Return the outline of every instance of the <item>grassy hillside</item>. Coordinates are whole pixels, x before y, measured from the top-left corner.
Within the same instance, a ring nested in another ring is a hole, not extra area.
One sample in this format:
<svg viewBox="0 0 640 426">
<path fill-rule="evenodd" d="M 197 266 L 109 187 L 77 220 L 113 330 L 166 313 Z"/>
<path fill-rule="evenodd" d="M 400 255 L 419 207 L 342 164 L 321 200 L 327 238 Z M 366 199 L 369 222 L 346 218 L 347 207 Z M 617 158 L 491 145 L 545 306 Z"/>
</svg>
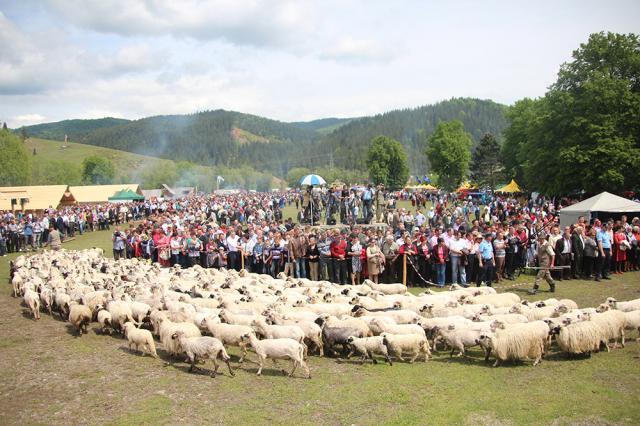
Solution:
<svg viewBox="0 0 640 426">
<path fill-rule="evenodd" d="M 80 167 L 85 158 L 96 155 L 110 160 L 114 165 L 116 169 L 116 181 L 120 181 L 124 177 L 128 177 L 132 175 L 132 171 L 139 170 L 150 167 L 162 168 L 170 167 L 174 162 L 170 160 L 156 158 L 113 149 L 76 143 L 66 143 L 57 141 L 34 138 L 28 138 L 25 144 L 29 153 L 33 153 L 34 148 L 37 155 L 32 156 L 34 168 L 40 168 L 45 166 L 52 161 L 64 161 Z"/>
<path fill-rule="evenodd" d="M 270 175 L 257 172 L 250 168 L 233 169 L 203 166 L 191 163 L 164 159 L 108 148 L 77 143 L 70 143 L 34 138 L 29 138 L 25 143 L 27 151 L 32 157 L 32 184 L 81 184 L 81 170 L 83 159 L 96 155 L 108 159 L 114 164 L 116 173 L 114 181 L 118 183 L 140 183 L 144 189 L 158 188 L 162 184 L 185 186 L 196 186 L 204 191 L 209 191 L 215 188 L 216 176 L 221 175 L 225 178 L 224 186 L 231 188 L 267 189 L 283 187 L 286 183 Z"/>
</svg>

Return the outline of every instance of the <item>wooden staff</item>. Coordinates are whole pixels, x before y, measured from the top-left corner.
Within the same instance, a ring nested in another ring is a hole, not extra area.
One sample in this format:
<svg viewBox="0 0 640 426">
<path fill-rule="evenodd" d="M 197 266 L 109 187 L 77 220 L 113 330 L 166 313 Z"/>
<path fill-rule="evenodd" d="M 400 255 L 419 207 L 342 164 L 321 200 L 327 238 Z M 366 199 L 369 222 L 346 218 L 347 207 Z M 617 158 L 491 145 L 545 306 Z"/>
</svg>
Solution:
<svg viewBox="0 0 640 426">
<path fill-rule="evenodd" d="M 402 280 L 403 285 L 406 285 L 407 266 L 406 263 L 406 254 L 403 254 L 403 282 Z"/>
<path fill-rule="evenodd" d="M 240 251 L 241 255 L 241 269 L 244 269 L 244 262 L 245 264 L 244 257 L 244 250 L 241 249 Z"/>
</svg>

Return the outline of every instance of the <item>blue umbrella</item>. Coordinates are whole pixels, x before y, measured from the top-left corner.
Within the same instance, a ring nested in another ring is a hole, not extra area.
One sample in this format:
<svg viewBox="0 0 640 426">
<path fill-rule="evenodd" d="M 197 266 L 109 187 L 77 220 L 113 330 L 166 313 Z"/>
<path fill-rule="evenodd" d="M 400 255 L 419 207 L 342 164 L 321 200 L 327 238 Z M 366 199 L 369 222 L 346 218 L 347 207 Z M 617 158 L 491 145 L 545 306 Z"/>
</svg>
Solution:
<svg viewBox="0 0 640 426">
<path fill-rule="evenodd" d="M 311 174 L 303 177 L 300 181 L 300 185 L 322 185 L 326 184 L 326 182 L 321 176 L 313 174 Z"/>
</svg>

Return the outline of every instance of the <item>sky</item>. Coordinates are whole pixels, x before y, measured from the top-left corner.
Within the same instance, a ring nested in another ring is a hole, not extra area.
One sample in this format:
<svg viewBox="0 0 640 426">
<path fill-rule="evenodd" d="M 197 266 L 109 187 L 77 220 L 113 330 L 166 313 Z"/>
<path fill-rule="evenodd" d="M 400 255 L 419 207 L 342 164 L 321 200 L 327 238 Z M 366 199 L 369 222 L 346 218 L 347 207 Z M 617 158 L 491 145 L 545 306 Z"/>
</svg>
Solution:
<svg viewBox="0 0 640 426">
<path fill-rule="evenodd" d="M 98 118 L 107 116 L 135 119 L 153 115 L 190 113 L 223 108 L 285 121 L 301 121 L 327 117 L 356 117 L 433 103 L 455 97 L 475 97 L 510 104 L 523 97 L 540 97 L 555 80 L 559 67 L 594 32 L 640 33 L 640 1 L 544 0 L 531 1 L 309 0 L 0 0 L 0 120 L 13 127 L 74 118 Z"/>
</svg>

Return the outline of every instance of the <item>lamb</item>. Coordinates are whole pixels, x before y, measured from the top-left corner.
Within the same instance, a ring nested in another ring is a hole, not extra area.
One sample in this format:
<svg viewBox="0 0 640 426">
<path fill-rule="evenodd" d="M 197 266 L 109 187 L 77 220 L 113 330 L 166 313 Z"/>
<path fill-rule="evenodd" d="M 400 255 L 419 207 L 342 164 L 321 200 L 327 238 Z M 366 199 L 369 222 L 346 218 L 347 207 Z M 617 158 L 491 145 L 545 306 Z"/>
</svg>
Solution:
<svg viewBox="0 0 640 426">
<path fill-rule="evenodd" d="M 578 309 L 578 306 L 576 302 L 570 299 L 560 299 L 560 300 L 553 298 L 535 302 L 534 306 L 536 307 L 555 306 L 560 304 L 564 305 L 571 310 Z"/>
<path fill-rule="evenodd" d="M 197 337 L 201 336 L 200 330 L 193 323 L 187 322 L 173 322 L 170 320 L 161 318 L 159 325 L 159 336 L 165 350 L 169 355 L 173 356 L 178 355 L 180 352 L 175 340 L 170 337 L 177 331 L 183 331 L 187 337 Z"/>
<path fill-rule="evenodd" d="M 405 361 L 402 357 L 403 353 L 412 354 L 413 358 L 410 359 L 409 363 L 413 363 L 417 359 L 420 354 L 424 354 L 424 363 L 430 358 L 431 353 L 428 341 L 425 337 L 414 334 L 402 335 L 395 335 L 387 333 L 383 333 L 381 336 L 383 337 L 383 342 L 389 352 L 397 357 L 401 361 Z"/>
<path fill-rule="evenodd" d="M 88 331 L 87 328 L 89 323 L 91 322 L 92 316 L 91 310 L 87 306 L 78 304 L 75 302 L 69 302 L 69 315 L 68 319 L 71 324 L 77 329 L 79 338 L 84 332 L 85 335 Z"/>
<path fill-rule="evenodd" d="M 557 335 L 556 341 L 560 349 L 570 355 L 586 353 L 590 355 L 593 352 L 599 351 L 602 335 L 602 331 L 599 325 L 591 321 L 579 322 L 557 326 L 552 330 L 553 334 Z"/>
<path fill-rule="evenodd" d="M 531 336 L 529 330 L 518 328 L 513 329 L 499 330 L 494 334 L 482 334 L 478 339 L 478 343 L 486 350 L 486 354 L 485 360 L 487 360 L 492 350 L 495 354 L 496 360 L 493 366 L 496 367 L 503 361 L 511 359 L 534 359 L 534 367 L 541 362 L 542 357 L 544 350 L 544 343 L 536 336 Z"/>
<path fill-rule="evenodd" d="M 370 324 L 383 332 L 386 332 L 392 334 L 416 334 L 421 336 L 426 337 L 425 331 L 420 325 L 416 324 L 391 324 L 382 320 L 378 318 L 375 318 L 371 320 Z"/>
<path fill-rule="evenodd" d="M 213 322 L 207 317 L 203 322 L 203 326 L 207 329 L 212 336 L 220 340 L 225 346 L 236 346 L 240 347 L 242 354 L 239 360 L 240 363 L 242 363 L 247 354 L 246 343 L 242 341 L 241 337 L 248 333 L 254 333 L 253 329 L 248 326 Z"/>
<path fill-rule="evenodd" d="M 551 343 L 549 334 L 550 330 L 549 324 L 542 320 L 538 321 L 535 321 L 524 323 L 506 324 L 495 320 L 495 331 L 508 330 L 519 330 L 528 333 L 528 337 L 539 339 L 543 344 L 543 352 Z"/>
<path fill-rule="evenodd" d="M 347 316 L 340 319 L 332 316 L 324 316 L 315 320 L 316 324 L 321 327 L 325 325 L 328 327 L 338 327 L 351 328 L 359 330 L 364 336 L 371 336 L 372 334 L 369 326 L 366 322 L 361 319 Z"/>
<path fill-rule="evenodd" d="M 33 316 L 34 320 L 40 320 L 40 297 L 38 293 L 32 290 L 28 289 L 24 293 L 23 299 L 25 304 L 30 310 Z"/>
<path fill-rule="evenodd" d="M 447 327 L 441 328 L 437 326 L 435 332 L 444 339 L 444 340 L 451 349 L 450 357 L 452 357 L 455 351 L 458 350 L 458 357 L 466 356 L 465 351 L 466 348 L 478 345 L 478 340 L 480 336 L 488 332 L 484 330 L 476 330 L 456 327 L 453 323 Z"/>
<path fill-rule="evenodd" d="M 306 372 L 309 379 L 311 378 L 311 373 L 303 358 L 304 354 L 304 346 L 294 340 L 286 338 L 282 339 L 272 339 L 258 340 L 254 333 L 248 333 L 241 336 L 241 341 L 250 344 L 256 353 L 258 360 L 259 367 L 257 373 L 260 377 L 266 359 L 271 358 L 277 367 L 277 359 L 288 359 L 292 360 L 293 367 L 288 376 L 292 377 L 299 364 Z M 287 374 L 285 370 L 282 370 L 285 375 Z"/>
<path fill-rule="evenodd" d="M 620 302 L 612 297 L 607 298 L 606 303 L 614 309 L 619 310 L 623 312 L 628 312 L 636 310 L 640 310 L 640 298 L 624 302 Z"/>
<path fill-rule="evenodd" d="M 97 321 L 101 327 L 101 333 L 106 334 L 107 332 L 111 335 L 112 327 L 112 318 L 111 313 L 102 307 L 97 311 Z"/>
<path fill-rule="evenodd" d="M 150 331 L 143 329 L 139 329 L 131 322 L 126 322 L 123 327 L 125 337 L 128 341 L 129 350 L 131 351 L 132 344 L 135 345 L 136 351 L 140 350 L 144 355 L 145 351 L 155 358 L 159 357 L 156 352 L 154 340 Z"/>
<path fill-rule="evenodd" d="M 384 337 L 380 336 L 359 338 L 354 336 L 350 336 L 347 341 L 351 348 L 351 351 L 348 356 L 349 357 L 355 352 L 361 355 L 360 363 L 363 364 L 366 358 L 371 359 L 374 364 L 377 364 L 377 360 L 373 356 L 373 354 L 378 354 L 383 355 L 391 367 L 393 361 L 389 358 L 387 346 L 384 343 Z"/>
<path fill-rule="evenodd" d="M 210 377 L 215 377 L 219 367 L 217 360 L 218 356 L 226 363 L 230 376 L 236 376 L 232 370 L 230 364 L 230 358 L 220 340 L 216 338 L 207 336 L 197 337 L 187 337 L 184 332 L 179 330 L 172 335 L 172 339 L 176 340 L 181 350 L 185 352 L 191 364 L 189 372 L 193 371 L 198 358 L 203 359 L 211 359 L 214 365 L 214 369 Z"/>
</svg>

